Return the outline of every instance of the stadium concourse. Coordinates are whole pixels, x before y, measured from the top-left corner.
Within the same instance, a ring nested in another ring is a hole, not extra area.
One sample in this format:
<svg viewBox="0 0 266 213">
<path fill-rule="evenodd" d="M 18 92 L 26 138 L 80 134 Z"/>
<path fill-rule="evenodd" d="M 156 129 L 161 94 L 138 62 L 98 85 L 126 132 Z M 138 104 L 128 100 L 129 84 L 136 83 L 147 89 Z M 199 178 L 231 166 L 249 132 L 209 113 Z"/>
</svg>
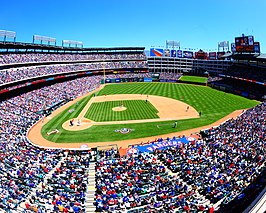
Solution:
<svg viewBox="0 0 266 213">
<path fill-rule="evenodd" d="M 42 148 L 31 143 L 26 136 L 29 128 L 43 118 L 40 112 L 45 107 L 49 106 L 52 111 L 66 103 L 98 88 L 103 77 L 103 69 L 114 70 L 133 69 L 139 72 L 124 74 L 106 73 L 109 78 L 122 77 L 151 77 L 151 73 L 147 72 L 146 56 L 140 50 L 133 53 L 123 52 L 96 53 L 84 54 L 39 54 L 35 53 L 5 54 L 0 54 L 1 72 L 1 92 L 0 113 L 1 117 L 0 124 L 0 165 L 0 190 L 1 194 L 0 210 L 4 212 L 115 212 L 209 212 L 217 211 L 224 212 L 242 212 L 265 187 L 266 113 L 266 103 L 264 102 L 244 112 L 235 119 L 230 119 L 219 126 L 207 129 L 198 140 L 185 140 L 183 136 L 151 139 L 148 144 L 142 144 L 134 145 L 128 155 L 120 156 L 117 149 L 101 150 L 88 149 L 74 150 L 68 149 Z M 164 78 L 179 78 L 180 74 L 167 73 Z M 140 151 L 143 146 L 150 146 L 154 148 L 148 152 Z M 47 84 L 35 87 L 36 83 L 45 84 L 42 80 L 48 78 Z M 30 85 L 31 89 L 21 90 Z M 58 77 L 64 74 L 65 80 Z M 75 61 L 74 65 L 65 63 Z M 76 75 L 80 72 L 81 76 Z"/>
</svg>

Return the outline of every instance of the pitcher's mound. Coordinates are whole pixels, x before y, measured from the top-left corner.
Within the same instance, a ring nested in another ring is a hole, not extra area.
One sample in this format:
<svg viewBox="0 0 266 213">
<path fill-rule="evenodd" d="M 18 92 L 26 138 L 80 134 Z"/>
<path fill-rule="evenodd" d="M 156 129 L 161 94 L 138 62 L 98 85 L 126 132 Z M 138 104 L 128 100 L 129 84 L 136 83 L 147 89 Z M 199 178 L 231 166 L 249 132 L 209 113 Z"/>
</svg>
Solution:
<svg viewBox="0 0 266 213">
<path fill-rule="evenodd" d="M 114 111 L 123 111 L 127 109 L 126 107 L 120 106 L 119 107 L 115 107 L 111 109 Z"/>
</svg>

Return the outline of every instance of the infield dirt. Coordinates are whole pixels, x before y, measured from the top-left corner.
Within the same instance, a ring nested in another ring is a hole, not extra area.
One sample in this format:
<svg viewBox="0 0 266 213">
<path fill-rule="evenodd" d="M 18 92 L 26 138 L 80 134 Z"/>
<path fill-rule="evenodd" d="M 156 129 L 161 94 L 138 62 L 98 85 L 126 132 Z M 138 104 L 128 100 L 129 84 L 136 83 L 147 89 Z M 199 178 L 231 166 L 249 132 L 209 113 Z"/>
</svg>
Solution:
<svg viewBox="0 0 266 213">
<path fill-rule="evenodd" d="M 70 106 L 76 103 L 89 94 L 87 94 L 70 102 L 54 111 L 51 115 L 38 122 L 30 129 L 28 133 L 28 137 L 32 143 L 43 147 L 58 148 L 79 148 L 85 144 L 89 147 L 103 146 L 105 145 L 116 144 L 120 147 L 126 148 L 131 144 L 135 144 L 154 140 L 156 138 L 163 138 L 184 135 L 189 136 L 192 134 L 198 133 L 201 130 L 216 126 L 227 120 L 231 118 L 235 118 L 241 114 L 244 110 L 238 110 L 215 122 L 209 125 L 196 128 L 179 132 L 162 135 L 155 136 L 136 139 L 124 140 L 120 141 L 100 142 L 86 143 L 67 143 L 67 141 L 64 143 L 56 143 L 46 140 L 41 134 L 41 130 L 43 125 L 47 123 L 51 119 L 63 111 Z M 149 95 L 148 100 L 156 107 L 159 112 L 159 121 L 166 120 L 173 120 L 186 119 L 192 118 L 199 117 L 198 112 L 192 107 L 183 102 L 172 99 L 159 96 L 155 96 Z M 84 116 L 91 103 L 88 103 L 81 112 L 77 119 L 81 119 L 81 126 L 74 125 L 71 130 L 77 131 L 79 130 L 88 128 L 92 125 L 99 125 L 121 123 L 121 122 L 126 123 L 135 122 L 133 123 L 148 122 L 153 122 L 158 121 L 158 119 L 123 121 L 102 122 L 92 123 L 94 122 L 84 118 Z M 140 100 L 147 100 L 147 95 L 139 95 L 118 95 L 103 96 L 93 97 L 96 99 L 92 101 L 99 101 L 97 102 L 114 100 L 115 96 L 120 100 L 137 100 L 136 97 Z M 69 130 L 69 122 L 67 122 L 62 126 Z M 101 87 L 93 92 L 99 91 L 102 87 Z M 77 121 L 75 118 L 75 123 Z M 187 110 L 188 105 L 189 109 Z"/>
<path fill-rule="evenodd" d="M 70 131 L 76 131 L 83 130 L 89 128 L 93 125 L 104 125 L 117 124 L 140 123 L 153 122 L 173 120 L 177 120 L 194 118 L 198 118 L 199 116 L 198 112 L 192 107 L 183 102 L 173 99 L 160 96 L 148 95 L 150 96 L 145 95 L 135 94 L 120 94 L 122 95 L 117 95 L 99 96 L 91 98 L 91 99 L 83 109 L 77 118 L 73 120 L 74 124 L 73 126 L 69 126 L 70 121 L 66 121 L 63 125 L 63 128 Z M 153 119 L 132 120 L 122 121 L 95 122 L 84 117 L 92 103 L 101 102 L 112 101 L 135 100 L 147 100 L 158 110 L 158 114 L 159 118 Z M 82 125 L 77 125 L 78 121 L 80 121 Z M 189 110 L 186 109 L 189 107 Z"/>
</svg>

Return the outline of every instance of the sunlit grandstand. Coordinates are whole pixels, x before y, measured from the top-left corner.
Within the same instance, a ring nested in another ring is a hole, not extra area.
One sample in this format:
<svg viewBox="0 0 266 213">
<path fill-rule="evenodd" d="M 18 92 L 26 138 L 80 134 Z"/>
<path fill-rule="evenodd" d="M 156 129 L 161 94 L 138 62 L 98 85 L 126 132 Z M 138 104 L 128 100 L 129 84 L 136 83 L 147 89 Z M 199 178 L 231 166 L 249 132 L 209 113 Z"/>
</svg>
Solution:
<svg viewBox="0 0 266 213">
<path fill-rule="evenodd" d="M 265 208 L 266 180 L 265 160 L 266 144 L 266 56 L 257 51 L 255 42 L 240 46 L 237 39 L 252 39 L 246 36 L 236 38 L 236 48 L 225 52 L 183 51 L 179 48 L 151 48 L 148 52 L 142 47 L 86 48 L 82 42 L 63 40 L 61 46 L 55 44 L 57 39 L 43 36 L 34 36 L 33 43 L 16 42 L 16 34 L 8 31 L 0 31 L 5 38 L 0 44 L 0 124 L 1 167 L 0 190 L 1 194 L 0 211 L 13 213 L 18 212 L 132 212 L 263 212 Z M 6 37 L 11 37 L 15 41 L 6 41 Z"/>
</svg>

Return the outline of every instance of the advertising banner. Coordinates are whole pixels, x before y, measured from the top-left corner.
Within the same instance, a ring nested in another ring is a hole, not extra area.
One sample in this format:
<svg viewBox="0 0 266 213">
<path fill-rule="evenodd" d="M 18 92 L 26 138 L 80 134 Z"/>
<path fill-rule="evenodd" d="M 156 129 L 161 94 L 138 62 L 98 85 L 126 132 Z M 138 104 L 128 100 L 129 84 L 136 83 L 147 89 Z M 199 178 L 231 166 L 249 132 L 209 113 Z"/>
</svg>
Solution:
<svg viewBox="0 0 266 213">
<path fill-rule="evenodd" d="M 182 145 L 183 143 L 187 143 L 190 141 L 185 137 L 181 138 L 180 138 L 173 140 L 166 141 L 154 143 L 155 144 L 150 144 L 142 146 L 138 146 L 135 148 L 137 148 L 139 152 L 153 152 L 158 149 L 163 149 L 169 147 L 178 147 Z"/>
<path fill-rule="evenodd" d="M 177 55 L 177 51 L 175 50 L 171 50 L 171 57 L 176 57 Z"/>
<path fill-rule="evenodd" d="M 182 58 L 182 50 L 177 50 L 177 56 L 178 58 Z"/>
<path fill-rule="evenodd" d="M 120 78 L 116 78 L 115 81 L 116 83 L 120 83 L 121 81 L 121 79 Z"/>
<path fill-rule="evenodd" d="M 155 56 L 162 57 L 164 52 L 164 50 L 162 49 L 155 48 L 151 48 L 150 51 L 150 56 Z"/>
<path fill-rule="evenodd" d="M 170 50 L 169 49 L 165 49 L 164 52 L 164 56 L 166 57 L 170 57 Z"/>
<path fill-rule="evenodd" d="M 152 78 L 149 78 L 145 77 L 144 80 L 144 82 L 152 82 Z"/>
<path fill-rule="evenodd" d="M 216 52 L 209 52 L 209 59 L 212 60 L 216 60 Z"/>
<path fill-rule="evenodd" d="M 254 52 L 256 53 L 260 53 L 260 43 L 258 42 L 254 42 Z"/>
<path fill-rule="evenodd" d="M 183 53 L 183 57 L 186 58 L 193 58 L 193 52 L 189 51 L 184 51 Z"/>
<path fill-rule="evenodd" d="M 217 59 L 219 60 L 223 59 L 222 56 L 225 55 L 225 52 L 217 52 Z"/>
<path fill-rule="evenodd" d="M 234 52 L 232 53 L 236 52 L 236 44 L 235 43 L 231 43 L 231 52 Z"/>
</svg>

